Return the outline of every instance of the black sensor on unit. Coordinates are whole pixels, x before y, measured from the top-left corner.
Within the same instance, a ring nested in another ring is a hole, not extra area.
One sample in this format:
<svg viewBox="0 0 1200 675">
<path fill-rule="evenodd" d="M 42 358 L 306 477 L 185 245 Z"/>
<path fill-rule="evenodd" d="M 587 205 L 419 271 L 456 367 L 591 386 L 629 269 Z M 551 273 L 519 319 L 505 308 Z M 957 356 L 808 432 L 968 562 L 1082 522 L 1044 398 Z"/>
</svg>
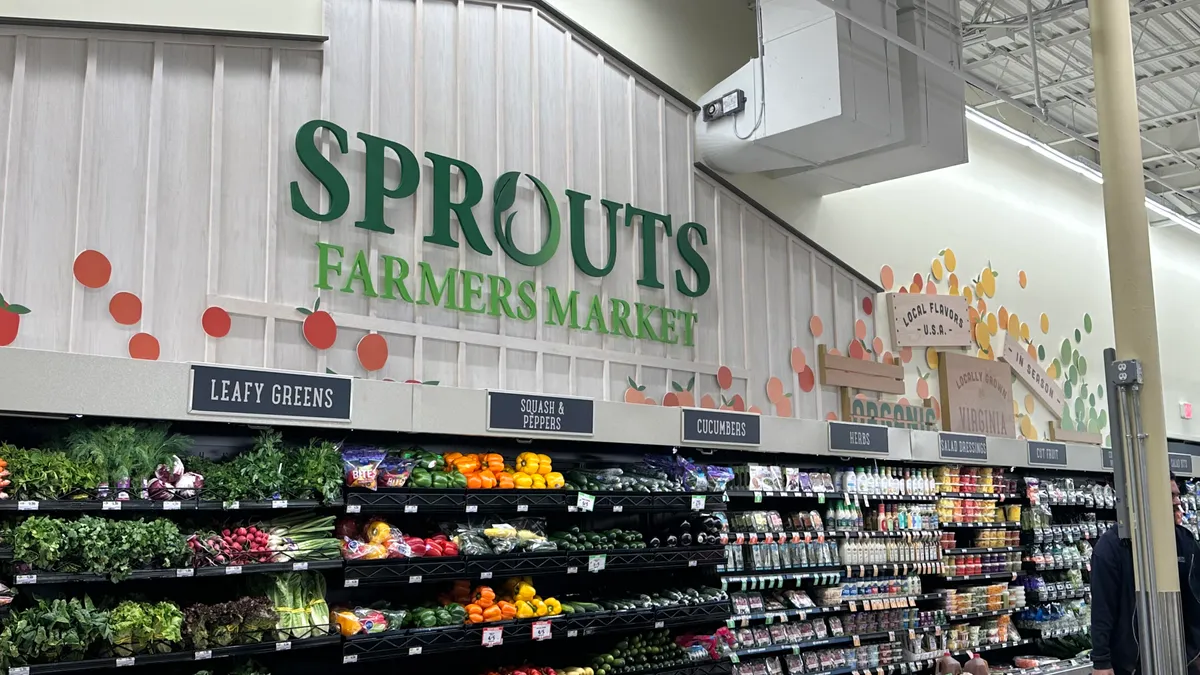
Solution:
<svg viewBox="0 0 1200 675">
<path fill-rule="evenodd" d="M 746 99 L 744 90 L 737 89 L 724 95 L 720 99 L 704 104 L 702 111 L 704 121 L 709 122 L 723 117 L 741 112 L 745 109 Z"/>
</svg>

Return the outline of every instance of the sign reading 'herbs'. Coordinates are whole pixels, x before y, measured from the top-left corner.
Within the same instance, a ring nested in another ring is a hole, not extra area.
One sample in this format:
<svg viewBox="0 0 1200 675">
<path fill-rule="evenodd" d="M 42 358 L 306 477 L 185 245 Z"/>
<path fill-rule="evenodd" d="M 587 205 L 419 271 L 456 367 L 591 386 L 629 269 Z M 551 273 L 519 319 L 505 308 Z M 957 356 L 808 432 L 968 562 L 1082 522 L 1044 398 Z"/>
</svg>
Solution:
<svg viewBox="0 0 1200 675">
<path fill-rule="evenodd" d="M 488 391 L 488 431 L 510 431 L 553 434 L 591 436 L 594 432 L 594 403 L 593 399 L 493 391 Z"/>
<path fill-rule="evenodd" d="M 880 454 L 886 455 L 889 451 L 888 427 L 883 426 L 847 423 L 843 422 L 829 421 L 828 425 L 829 433 L 829 447 L 831 451 Z"/>
<path fill-rule="evenodd" d="M 192 380 L 189 412 L 205 413 L 350 421 L 351 416 L 352 378 L 334 376 L 204 365 L 192 365 Z"/>
</svg>

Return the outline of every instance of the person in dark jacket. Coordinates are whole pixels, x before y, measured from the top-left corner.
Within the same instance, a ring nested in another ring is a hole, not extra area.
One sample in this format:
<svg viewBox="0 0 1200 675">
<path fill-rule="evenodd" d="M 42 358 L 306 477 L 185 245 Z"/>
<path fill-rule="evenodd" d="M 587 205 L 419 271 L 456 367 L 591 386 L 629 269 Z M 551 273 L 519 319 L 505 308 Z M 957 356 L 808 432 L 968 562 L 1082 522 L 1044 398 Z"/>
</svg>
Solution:
<svg viewBox="0 0 1200 675">
<path fill-rule="evenodd" d="M 1140 670 L 1140 643 L 1146 641 L 1138 635 L 1132 551 L 1129 540 L 1122 540 L 1115 525 L 1102 535 L 1095 545 L 1092 558 L 1091 585 L 1092 600 L 1091 615 L 1092 658 L 1094 675 L 1132 675 Z M 1200 673 L 1200 564 L 1200 545 L 1190 531 L 1180 525 L 1182 518 L 1179 486 L 1172 474 L 1171 486 L 1174 506 L 1176 545 L 1179 564 L 1184 633 L 1180 638 L 1184 639 L 1188 661 L 1186 673 Z"/>
</svg>

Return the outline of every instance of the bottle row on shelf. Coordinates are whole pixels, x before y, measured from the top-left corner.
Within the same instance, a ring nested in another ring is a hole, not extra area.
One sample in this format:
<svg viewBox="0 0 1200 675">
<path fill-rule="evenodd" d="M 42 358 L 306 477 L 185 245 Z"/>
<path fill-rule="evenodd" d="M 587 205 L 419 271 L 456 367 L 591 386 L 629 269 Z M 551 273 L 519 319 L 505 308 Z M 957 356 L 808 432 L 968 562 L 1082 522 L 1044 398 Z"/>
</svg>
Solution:
<svg viewBox="0 0 1200 675">
<path fill-rule="evenodd" d="M 1017 495 L 1018 480 L 999 468 L 946 465 L 935 467 L 884 466 L 876 465 L 814 470 L 774 465 L 751 463 L 734 469 L 735 478 L 729 489 L 741 492 L 801 493 L 805 494 L 842 493 L 850 495 L 869 495 L 881 499 L 900 497 L 934 497 L 944 493 L 978 496 L 991 496 L 1000 499 Z"/>
</svg>

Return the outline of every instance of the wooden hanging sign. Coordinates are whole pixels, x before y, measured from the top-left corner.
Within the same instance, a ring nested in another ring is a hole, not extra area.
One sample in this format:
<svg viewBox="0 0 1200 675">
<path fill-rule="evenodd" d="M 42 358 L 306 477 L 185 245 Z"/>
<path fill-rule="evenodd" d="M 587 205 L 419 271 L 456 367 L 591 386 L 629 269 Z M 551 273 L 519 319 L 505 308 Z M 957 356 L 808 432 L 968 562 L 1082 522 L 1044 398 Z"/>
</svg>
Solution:
<svg viewBox="0 0 1200 675">
<path fill-rule="evenodd" d="M 1103 436 L 1097 433 L 1085 432 L 1061 428 L 1058 423 L 1051 421 L 1049 424 L 1049 433 L 1051 441 L 1076 443 L 1100 446 L 1103 441 Z"/>
<path fill-rule="evenodd" d="M 893 344 L 897 347 L 970 347 L 972 340 L 967 299 L 962 296 L 888 293 L 887 299 L 891 323 Z"/>
<path fill-rule="evenodd" d="M 940 386 L 943 428 L 947 431 L 1012 438 L 1016 435 L 1013 411 L 1012 376 L 1009 367 L 1005 364 L 952 352 L 939 352 L 940 362 Z"/>
<path fill-rule="evenodd" d="M 1009 364 L 1018 377 L 1046 406 L 1051 414 L 1057 419 L 1061 419 L 1065 401 L 1064 393 L 1057 383 L 1046 372 L 1021 346 L 1019 342 L 1010 334 L 1006 332 L 1004 344 L 1003 360 Z"/>
<path fill-rule="evenodd" d="M 855 395 L 855 391 L 867 391 L 883 394 L 903 395 L 905 391 L 904 368 L 897 364 L 887 364 L 829 354 L 825 345 L 819 345 L 818 350 L 818 368 L 822 385 L 840 387 L 841 419 L 857 423 L 877 424 L 899 428 L 923 430 L 935 430 L 937 413 L 931 408 L 883 401 L 859 399 Z"/>
</svg>

